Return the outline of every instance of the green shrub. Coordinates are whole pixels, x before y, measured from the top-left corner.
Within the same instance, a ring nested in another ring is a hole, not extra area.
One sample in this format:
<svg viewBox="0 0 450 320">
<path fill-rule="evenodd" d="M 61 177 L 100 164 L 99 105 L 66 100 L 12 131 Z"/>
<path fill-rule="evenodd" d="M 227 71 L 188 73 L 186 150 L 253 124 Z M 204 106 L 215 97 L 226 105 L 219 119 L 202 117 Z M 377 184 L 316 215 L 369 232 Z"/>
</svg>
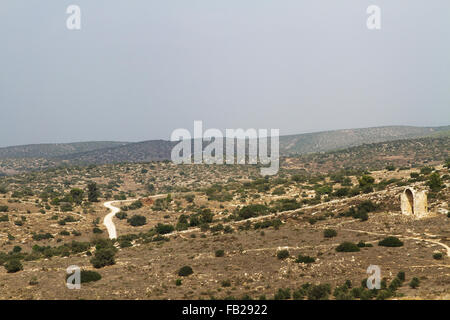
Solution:
<svg viewBox="0 0 450 320">
<path fill-rule="evenodd" d="M 342 242 L 337 248 L 336 246 L 336 251 L 339 252 L 356 252 L 360 251 L 360 248 L 355 244 L 351 242 Z"/>
<path fill-rule="evenodd" d="M 295 261 L 295 262 L 300 263 L 313 263 L 315 262 L 315 258 L 308 256 L 299 254 L 296 260 Z"/>
<path fill-rule="evenodd" d="M 164 224 L 158 223 L 155 229 L 158 234 L 167 234 L 173 232 L 175 230 L 174 226 L 168 224 Z"/>
<path fill-rule="evenodd" d="M 317 285 L 313 285 L 308 291 L 307 295 L 309 300 L 327 300 L 329 296 L 330 293 L 331 295 L 331 288 L 330 284 L 321 284 Z"/>
<path fill-rule="evenodd" d="M 93 228 L 93 233 L 96 234 L 100 234 L 104 232 L 100 229 L 101 228 L 96 227 Z"/>
<path fill-rule="evenodd" d="M 283 260 L 289 257 L 290 255 L 288 250 L 281 250 L 277 252 L 277 258 L 281 260 Z"/>
<path fill-rule="evenodd" d="M 128 206 L 128 209 L 131 210 L 136 210 L 142 207 L 143 205 L 141 201 L 139 200 L 137 200 L 135 201 Z"/>
<path fill-rule="evenodd" d="M 180 279 L 176 279 L 175 284 L 177 286 L 181 286 L 182 284 L 182 280 Z"/>
<path fill-rule="evenodd" d="M 33 237 L 33 240 L 37 241 L 49 239 L 55 238 L 49 233 L 41 233 L 39 234 L 33 234 L 32 239 Z"/>
<path fill-rule="evenodd" d="M 391 290 L 393 292 L 397 290 L 402 284 L 402 281 L 398 278 L 394 278 L 390 284 L 389 286 L 389 290 Z"/>
<path fill-rule="evenodd" d="M 224 255 L 224 250 L 216 250 L 215 253 L 215 257 L 223 257 Z"/>
<path fill-rule="evenodd" d="M 379 241 L 378 245 L 380 246 L 391 247 L 399 247 L 403 246 L 403 242 L 398 239 L 397 237 L 391 236 Z"/>
<path fill-rule="evenodd" d="M 433 258 L 437 260 L 441 260 L 443 257 L 442 253 L 435 253 L 434 255 L 433 253 Z"/>
<path fill-rule="evenodd" d="M 4 266 L 7 271 L 7 273 L 14 273 L 23 270 L 23 266 L 19 259 L 12 259 L 3 264 L 5 265 Z"/>
<path fill-rule="evenodd" d="M 193 274 L 193 269 L 189 266 L 183 266 L 183 267 L 179 269 L 178 274 L 180 276 L 181 276 L 185 277 L 190 275 Z"/>
<path fill-rule="evenodd" d="M 120 211 L 115 215 L 118 219 L 122 220 L 127 218 L 127 213 L 123 211 Z"/>
<path fill-rule="evenodd" d="M 223 280 L 221 283 L 222 287 L 231 287 L 231 281 L 229 280 Z"/>
<path fill-rule="evenodd" d="M 431 190 L 431 191 L 436 192 L 443 188 L 444 185 L 440 176 L 439 173 L 435 172 L 429 176 L 427 183 L 427 186 L 429 186 Z"/>
<path fill-rule="evenodd" d="M 99 280 L 102 278 L 100 274 L 98 272 L 89 270 L 81 270 L 80 273 L 80 281 L 81 283 L 85 283 L 94 282 Z M 66 281 L 71 276 L 70 274 L 66 276 Z"/>
<path fill-rule="evenodd" d="M 287 300 L 291 298 L 291 293 L 289 288 L 284 289 L 280 288 L 274 296 L 274 300 Z"/>
<path fill-rule="evenodd" d="M 102 267 L 115 264 L 115 250 L 112 248 L 100 248 L 102 249 L 97 249 L 95 252 L 94 257 L 92 257 L 90 261 L 95 268 L 102 268 Z"/>
<path fill-rule="evenodd" d="M 121 248 L 131 247 L 132 246 L 132 242 L 130 240 L 126 239 L 121 239 L 123 240 L 119 241 L 119 244 Z"/>
<path fill-rule="evenodd" d="M 391 297 L 392 297 L 392 292 L 390 290 L 386 289 L 381 289 L 383 290 L 379 290 L 376 297 L 377 300 L 385 300 Z"/>
<path fill-rule="evenodd" d="M 233 233 L 234 231 L 234 230 L 231 226 L 227 225 L 226 227 L 225 225 L 224 232 L 225 233 Z"/>
<path fill-rule="evenodd" d="M 337 236 L 337 231 L 333 229 L 325 229 L 324 232 L 324 237 L 327 238 L 331 238 Z"/>
<path fill-rule="evenodd" d="M 420 281 L 417 277 L 413 277 L 409 284 L 409 285 L 411 288 L 416 289 L 418 286 L 419 288 L 420 282 Z"/>
<path fill-rule="evenodd" d="M 402 281 L 405 281 L 405 272 L 403 271 L 399 271 L 397 275 L 397 277 L 400 281 L 404 282 Z"/>
<path fill-rule="evenodd" d="M 142 226 L 146 224 L 146 217 L 145 217 L 141 215 L 135 215 L 128 219 L 127 218 L 127 222 L 132 226 Z"/>
</svg>

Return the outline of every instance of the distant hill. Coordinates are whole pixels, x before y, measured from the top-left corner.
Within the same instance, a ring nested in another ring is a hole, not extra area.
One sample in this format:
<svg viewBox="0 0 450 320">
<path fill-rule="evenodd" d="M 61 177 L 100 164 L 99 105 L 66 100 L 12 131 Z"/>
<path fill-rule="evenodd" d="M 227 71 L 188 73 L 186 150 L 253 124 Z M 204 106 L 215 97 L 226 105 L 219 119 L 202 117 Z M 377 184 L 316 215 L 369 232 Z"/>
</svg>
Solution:
<svg viewBox="0 0 450 320">
<path fill-rule="evenodd" d="M 361 145 L 333 151 L 299 155 L 285 159 L 286 163 L 292 168 L 297 168 L 305 173 L 318 172 L 335 172 L 341 170 L 380 170 L 385 168 L 389 165 L 393 165 L 397 168 L 404 167 L 416 167 L 438 163 L 442 164 L 450 155 L 450 138 L 443 136 L 434 137 L 434 136 L 420 138 L 396 140 Z"/>
<path fill-rule="evenodd" d="M 387 126 L 370 128 L 340 130 L 312 133 L 284 136 L 280 136 L 280 154 L 283 156 L 305 154 L 310 153 L 332 151 L 366 144 L 406 139 L 426 137 L 442 133 L 449 132 L 450 126 L 440 127 Z M 173 142 L 162 140 L 152 140 L 136 143 L 132 143 L 117 147 L 61 156 L 59 159 L 77 162 L 96 163 L 129 162 L 139 162 L 163 160 L 170 159 L 171 150 L 177 142 Z"/>
<path fill-rule="evenodd" d="M 58 162 L 75 163 L 94 163 L 99 164 L 121 162 L 143 162 L 165 160 L 169 159 L 173 146 L 178 143 L 164 140 L 150 140 L 136 143 L 118 142 L 87 142 L 63 144 L 43 144 L 0 148 L 0 159 L 21 158 L 36 158 L 47 159 Z M 280 137 L 280 152 L 281 156 L 297 155 L 338 150 L 366 144 L 405 139 L 409 139 L 433 136 L 449 137 L 450 126 L 436 127 L 390 126 L 368 128 L 339 130 L 283 136 Z"/>
<path fill-rule="evenodd" d="M 60 143 L 50 144 L 36 144 L 15 146 L 0 148 L 0 159 L 10 159 L 33 158 L 41 158 L 48 159 L 69 154 L 93 151 L 100 149 L 111 148 L 128 144 L 127 142 L 97 141 L 93 142 Z"/>
<path fill-rule="evenodd" d="M 393 126 L 387 126 L 383 127 L 379 127 L 356 129 L 350 129 L 329 131 L 294 135 L 284 136 L 280 137 L 280 154 L 285 155 L 291 155 L 330 151 L 366 144 L 405 139 L 420 138 L 420 137 L 449 135 L 450 126 L 436 127 Z"/>
<path fill-rule="evenodd" d="M 126 144 L 121 146 L 111 147 L 113 148 L 100 149 L 78 153 L 74 153 L 61 156 L 54 158 L 57 160 L 65 160 L 70 162 L 85 163 L 95 163 L 99 164 L 123 162 L 143 162 L 158 161 L 170 159 L 171 151 L 174 145 L 175 145 L 179 142 L 173 142 L 162 140 L 152 140 L 150 141 L 146 141 Z"/>
</svg>

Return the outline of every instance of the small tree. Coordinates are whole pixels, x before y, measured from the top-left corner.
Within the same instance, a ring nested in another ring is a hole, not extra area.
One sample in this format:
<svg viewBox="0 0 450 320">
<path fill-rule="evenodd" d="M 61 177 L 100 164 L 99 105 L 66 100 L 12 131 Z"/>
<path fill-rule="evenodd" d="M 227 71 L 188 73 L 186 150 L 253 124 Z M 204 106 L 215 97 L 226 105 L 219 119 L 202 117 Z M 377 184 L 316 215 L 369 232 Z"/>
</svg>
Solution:
<svg viewBox="0 0 450 320">
<path fill-rule="evenodd" d="M 215 253 L 215 257 L 223 257 L 224 255 L 224 250 L 223 250 L 219 249 L 221 250 L 216 250 Z"/>
<path fill-rule="evenodd" d="M 144 216 L 140 215 L 135 215 L 133 216 L 127 220 L 130 225 L 135 226 L 141 226 L 146 224 L 146 218 Z"/>
<path fill-rule="evenodd" d="M 19 259 L 11 259 L 4 264 L 4 266 L 7 271 L 7 273 L 14 273 L 23 270 L 23 266 Z"/>
<path fill-rule="evenodd" d="M 281 260 L 283 260 L 289 257 L 289 255 L 290 255 L 288 250 L 281 250 L 277 252 L 277 258 Z"/>
<path fill-rule="evenodd" d="M 420 280 L 416 277 L 414 277 L 409 284 L 410 287 L 414 289 L 417 289 L 415 288 L 419 287 L 420 283 Z"/>
<path fill-rule="evenodd" d="M 351 242 L 342 242 L 337 248 L 336 246 L 336 251 L 339 252 L 356 252 L 360 251 L 360 248 L 355 244 Z"/>
<path fill-rule="evenodd" d="M 77 188 L 75 188 L 70 191 L 70 194 L 74 202 L 78 205 L 80 205 L 83 199 L 84 190 Z"/>
<path fill-rule="evenodd" d="M 95 251 L 95 255 L 90 260 L 92 264 L 95 268 L 102 268 L 102 267 L 115 264 L 115 258 L 114 260 L 115 254 L 115 250 L 112 248 L 103 248 Z"/>
<path fill-rule="evenodd" d="M 189 266 L 183 266 L 183 267 L 179 269 L 178 274 L 180 276 L 181 276 L 185 277 L 190 275 L 193 274 L 193 269 Z"/>
<path fill-rule="evenodd" d="M 98 202 L 98 199 L 99 193 L 97 185 L 95 182 L 92 182 L 88 184 L 88 201 L 91 202 Z"/>
<path fill-rule="evenodd" d="M 337 236 L 337 231 L 333 229 L 325 229 L 324 232 L 324 237 L 327 238 L 331 238 Z"/>
<path fill-rule="evenodd" d="M 378 245 L 380 246 L 391 247 L 399 247 L 403 246 L 403 242 L 398 239 L 397 237 L 391 236 L 379 241 Z"/>
<path fill-rule="evenodd" d="M 429 176 L 427 184 L 430 187 L 431 191 L 436 192 L 440 191 L 443 186 L 443 184 L 442 180 L 440 176 L 436 171 Z"/>
</svg>

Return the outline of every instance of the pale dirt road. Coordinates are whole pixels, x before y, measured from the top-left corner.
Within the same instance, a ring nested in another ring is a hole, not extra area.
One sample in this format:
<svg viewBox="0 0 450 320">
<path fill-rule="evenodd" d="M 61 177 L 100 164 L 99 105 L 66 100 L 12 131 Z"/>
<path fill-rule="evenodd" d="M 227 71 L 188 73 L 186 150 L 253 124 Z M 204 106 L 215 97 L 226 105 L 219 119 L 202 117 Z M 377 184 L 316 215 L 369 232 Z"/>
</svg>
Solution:
<svg viewBox="0 0 450 320">
<path fill-rule="evenodd" d="M 109 236 L 110 239 L 116 239 L 117 237 L 117 233 L 115 225 L 113 221 L 113 217 L 120 211 L 120 208 L 114 206 L 113 203 L 118 202 L 124 202 L 135 201 L 139 199 L 128 199 L 126 200 L 120 200 L 108 201 L 104 203 L 105 207 L 111 210 L 111 212 L 107 214 L 104 218 L 103 223 L 104 225 L 107 229 Z M 148 197 L 154 199 L 158 198 L 165 197 L 168 195 L 164 194 L 161 194 L 157 195 Z"/>
</svg>

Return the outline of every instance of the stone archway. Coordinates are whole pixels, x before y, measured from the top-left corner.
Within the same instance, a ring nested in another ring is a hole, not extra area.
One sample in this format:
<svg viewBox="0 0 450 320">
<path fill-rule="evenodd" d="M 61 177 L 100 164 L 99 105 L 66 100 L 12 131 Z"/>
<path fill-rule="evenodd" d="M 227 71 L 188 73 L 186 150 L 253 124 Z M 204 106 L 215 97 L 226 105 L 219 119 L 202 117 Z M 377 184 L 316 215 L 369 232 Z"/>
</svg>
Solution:
<svg viewBox="0 0 450 320">
<path fill-rule="evenodd" d="M 408 189 L 405 190 L 406 200 L 407 200 L 405 204 L 405 211 L 410 214 L 414 214 L 414 196 L 412 190 L 408 188 Z"/>
<path fill-rule="evenodd" d="M 425 190 L 417 191 L 409 187 L 404 190 L 400 196 L 401 204 L 401 208 L 402 214 L 415 216 L 415 218 L 421 218 L 428 215 L 427 198 L 427 194 Z"/>
</svg>

